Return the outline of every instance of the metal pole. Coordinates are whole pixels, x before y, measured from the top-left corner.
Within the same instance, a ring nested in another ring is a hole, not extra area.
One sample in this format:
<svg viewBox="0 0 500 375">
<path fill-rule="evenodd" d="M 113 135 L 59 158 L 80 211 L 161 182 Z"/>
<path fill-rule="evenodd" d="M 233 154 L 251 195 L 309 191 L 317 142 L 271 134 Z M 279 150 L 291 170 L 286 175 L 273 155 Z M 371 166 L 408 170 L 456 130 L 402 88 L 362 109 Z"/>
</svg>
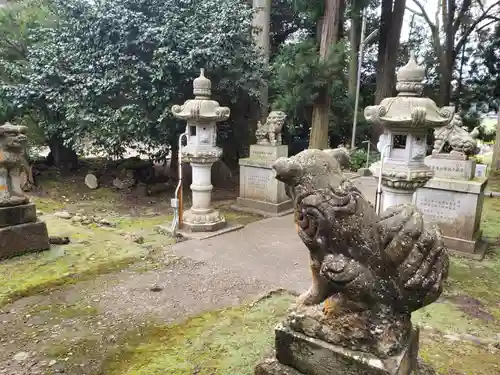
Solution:
<svg viewBox="0 0 500 375">
<path fill-rule="evenodd" d="M 359 94 L 360 88 L 361 72 L 363 56 L 363 51 L 365 40 L 366 18 L 365 9 L 363 9 L 362 14 L 362 24 L 358 56 L 357 79 L 356 84 L 355 105 L 354 110 L 352 132 L 351 149 L 355 149 L 355 141 L 357 120 L 359 103 Z"/>
<path fill-rule="evenodd" d="M 383 169 L 386 150 L 391 147 L 391 143 L 387 144 L 386 144 L 382 150 L 381 157 L 381 161 L 379 173 L 378 180 L 376 195 L 376 201 L 375 208 L 377 215 L 380 215 L 380 211 L 381 199 L 382 192 L 381 188 L 382 174 Z"/>
<path fill-rule="evenodd" d="M 174 197 L 171 201 L 171 205 L 174 209 L 174 216 L 172 222 L 172 226 L 171 231 L 174 238 L 176 237 L 176 229 L 182 229 L 183 211 L 183 188 L 182 180 L 183 176 L 182 171 L 182 155 L 181 151 L 182 145 L 182 139 L 184 136 L 188 138 L 189 134 L 186 126 L 186 131 L 179 136 L 178 143 L 178 179 L 178 183 L 176 188 Z"/>
</svg>

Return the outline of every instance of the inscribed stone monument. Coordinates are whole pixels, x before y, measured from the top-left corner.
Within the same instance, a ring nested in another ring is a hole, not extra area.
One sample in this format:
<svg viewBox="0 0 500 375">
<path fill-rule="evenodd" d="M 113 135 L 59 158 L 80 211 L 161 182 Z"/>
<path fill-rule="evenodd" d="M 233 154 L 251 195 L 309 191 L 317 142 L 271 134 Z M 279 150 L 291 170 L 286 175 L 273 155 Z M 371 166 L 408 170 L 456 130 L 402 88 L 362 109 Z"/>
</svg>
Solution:
<svg viewBox="0 0 500 375">
<path fill-rule="evenodd" d="M 484 190 L 487 180 L 486 178 L 475 178 L 476 161 L 470 157 L 478 152 L 476 137 L 478 133 L 476 128 L 470 133 L 462 128 L 462 118 L 456 114 L 451 123 L 436 130 L 434 148 L 431 156 L 425 157 L 425 163 L 434 171 L 434 177 L 418 190 L 415 196 L 415 203 L 422 211 L 426 220 L 437 222 L 442 232 L 444 241 L 450 250 L 465 256 L 480 259 L 484 256 L 486 245 L 481 239 L 480 221 L 483 207 Z"/>
<path fill-rule="evenodd" d="M 250 146 L 250 157 L 239 160 L 240 170 L 240 191 L 237 200 L 237 205 L 240 209 L 258 212 L 269 215 L 277 215 L 288 212 L 292 208 L 292 204 L 285 192 L 284 184 L 274 178 L 274 172 L 271 165 L 280 157 L 288 157 L 288 146 L 282 144 L 282 132 L 286 117 L 285 113 L 280 111 L 272 111 L 264 124 L 258 123 L 258 127 L 256 132 L 257 144 Z"/>
<path fill-rule="evenodd" d="M 46 250 L 50 248 L 46 223 L 37 220 L 35 204 L 30 202 L 29 198 L 23 192 L 21 186 L 21 173 L 24 160 L 24 155 L 27 139 L 25 126 L 17 126 L 7 123 L 0 127 L 0 260 L 30 252 Z"/>
<path fill-rule="evenodd" d="M 299 236 L 310 252 L 312 284 L 309 290 L 298 298 L 297 304 L 285 320 L 275 328 L 275 358 L 269 358 L 256 365 L 255 375 L 409 375 L 416 367 L 419 339 L 418 328 L 412 325 L 411 313 L 435 301 L 441 294 L 448 274 L 449 262 L 447 251 L 442 241 L 439 229 L 434 223 L 425 223 L 419 210 L 412 204 L 393 206 L 378 216 L 374 208 L 352 184 L 344 178 L 338 159 L 330 153 L 318 150 L 306 150 L 290 158 L 280 158 L 275 162 L 276 178 L 287 184 L 287 192 L 294 203 L 296 228 Z"/>
</svg>

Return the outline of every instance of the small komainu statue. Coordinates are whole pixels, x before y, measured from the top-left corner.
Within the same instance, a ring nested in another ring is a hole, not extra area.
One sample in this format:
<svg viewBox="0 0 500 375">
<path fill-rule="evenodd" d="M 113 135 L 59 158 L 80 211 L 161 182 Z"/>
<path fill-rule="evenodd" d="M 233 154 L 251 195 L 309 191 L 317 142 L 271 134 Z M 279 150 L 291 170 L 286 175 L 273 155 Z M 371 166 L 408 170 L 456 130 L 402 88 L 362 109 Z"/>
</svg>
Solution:
<svg viewBox="0 0 500 375">
<path fill-rule="evenodd" d="M 28 203 L 29 199 L 24 193 L 21 187 L 22 183 L 21 178 L 21 173 L 24 167 L 25 163 L 24 153 L 27 142 L 27 137 L 26 135 L 27 127 L 23 126 L 18 126 L 7 123 L 0 127 L 0 206 L 13 206 Z"/>
<path fill-rule="evenodd" d="M 470 133 L 463 128 L 463 124 L 461 116 L 455 114 L 451 122 L 447 125 L 437 129 L 434 132 L 435 139 L 433 149 L 433 154 L 445 153 L 449 150 L 453 154 L 461 154 L 466 156 L 466 157 L 477 154 L 479 151 L 476 139 L 479 134 L 479 130 L 476 126 Z"/>
<path fill-rule="evenodd" d="M 310 251 L 312 278 L 312 285 L 308 291 L 299 297 L 295 310 L 289 315 L 285 324 L 296 332 L 356 351 L 364 351 L 382 358 L 388 358 L 398 354 L 404 349 L 412 332 L 411 313 L 433 302 L 439 297 L 448 274 L 449 258 L 438 227 L 434 223 L 425 224 L 420 211 L 412 203 L 391 207 L 379 216 L 374 208 L 352 184 L 344 178 L 337 156 L 343 154 L 310 149 L 289 158 L 279 158 L 274 165 L 277 179 L 285 183 L 287 195 L 293 200 L 295 209 L 295 221 L 298 235 Z"/>
<path fill-rule="evenodd" d="M 256 134 L 257 144 L 266 145 L 271 145 L 276 146 L 282 144 L 282 132 L 286 117 L 285 113 L 281 111 L 272 111 L 268 116 L 266 121 L 263 125 L 259 120 L 257 127 Z"/>
</svg>

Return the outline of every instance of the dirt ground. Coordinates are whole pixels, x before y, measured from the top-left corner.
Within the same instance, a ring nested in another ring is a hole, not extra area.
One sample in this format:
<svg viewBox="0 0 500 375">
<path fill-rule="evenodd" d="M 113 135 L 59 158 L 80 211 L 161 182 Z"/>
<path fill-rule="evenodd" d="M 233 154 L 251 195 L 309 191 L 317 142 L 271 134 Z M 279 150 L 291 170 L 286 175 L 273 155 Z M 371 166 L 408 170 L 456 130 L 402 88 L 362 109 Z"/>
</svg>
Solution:
<svg viewBox="0 0 500 375">
<path fill-rule="evenodd" d="M 49 229 L 50 235 L 70 236 L 71 244 L 53 246 L 50 251 L 28 255 L 0 262 L 0 374 L 17 375 L 55 374 L 90 375 L 142 375 L 187 374 L 209 375 L 252 374 L 254 365 L 273 345 L 273 326 L 284 317 L 294 298 L 289 292 L 268 293 L 277 287 L 255 275 L 243 276 L 232 269 L 224 269 L 209 262 L 192 260 L 172 251 L 173 239 L 157 232 L 154 228 L 171 220 L 170 200 L 174 188 L 155 196 L 141 196 L 133 192 L 117 191 L 107 185 L 92 191 L 83 186 L 83 174 L 61 175 L 55 170 L 39 177 L 40 186 L 31 195 Z M 423 327 L 420 354 L 425 362 L 432 365 L 439 374 L 498 375 L 500 350 L 500 289 L 497 281 L 500 270 L 500 243 L 494 243 L 483 263 L 455 258 L 444 297 L 438 302 L 414 314 L 413 320 Z M 261 219 L 257 216 L 230 211 L 229 206 L 238 191 L 234 186 L 214 191 L 214 202 L 230 221 L 245 224 Z M 483 225 L 484 234 L 494 241 L 500 234 L 500 199 L 490 199 L 484 204 Z"/>
</svg>

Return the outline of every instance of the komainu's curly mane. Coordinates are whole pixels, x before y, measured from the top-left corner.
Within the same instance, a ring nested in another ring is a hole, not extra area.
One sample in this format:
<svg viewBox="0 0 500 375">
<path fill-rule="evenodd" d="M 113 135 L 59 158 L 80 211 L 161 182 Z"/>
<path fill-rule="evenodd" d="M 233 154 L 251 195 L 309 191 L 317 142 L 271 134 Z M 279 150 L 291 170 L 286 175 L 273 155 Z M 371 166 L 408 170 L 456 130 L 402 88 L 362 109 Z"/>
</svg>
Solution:
<svg viewBox="0 0 500 375">
<path fill-rule="evenodd" d="M 344 178 L 334 153 L 317 150 L 307 150 L 287 159 L 279 159 L 275 164 L 276 178 L 286 183 L 288 194 L 295 203 L 295 218 L 298 235 L 310 251 L 313 284 L 310 289 L 299 298 L 299 306 L 288 322 L 294 329 L 330 342 L 358 350 L 365 350 L 382 356 L 390 356 L 400 351 L 411 331 L 411 312 L 435 301 L 442 292 L 443 283 L 448 274 L 448 255 L 437 226 L 425 224 L 421 212 L 411 204 L 392 207 L 378 217 L 374 208 L 352 184 Z M 324 304 L 319 310 L 317 304 Z"/>
</svg>

